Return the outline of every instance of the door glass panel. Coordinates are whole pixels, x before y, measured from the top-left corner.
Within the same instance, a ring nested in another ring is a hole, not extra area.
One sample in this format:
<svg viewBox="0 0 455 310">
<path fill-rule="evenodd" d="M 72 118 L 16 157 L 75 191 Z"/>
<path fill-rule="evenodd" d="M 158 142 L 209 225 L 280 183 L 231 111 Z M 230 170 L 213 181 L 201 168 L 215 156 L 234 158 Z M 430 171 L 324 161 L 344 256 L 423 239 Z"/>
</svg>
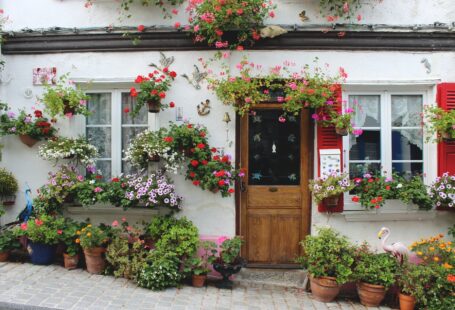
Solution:
<svg viewBox="0 0 455 310">
<path fill-rule="evenodd" d="M 249 115 L 249 135 L 248 139 L 249 147 L 249 185 L 296 185 L 300 184 L 300 115 L 288 117 L 286 122 L 282 123 L 277 120 L 282 113 L 282 110 L 258 110 L 255 115 Z"/>
</svg>

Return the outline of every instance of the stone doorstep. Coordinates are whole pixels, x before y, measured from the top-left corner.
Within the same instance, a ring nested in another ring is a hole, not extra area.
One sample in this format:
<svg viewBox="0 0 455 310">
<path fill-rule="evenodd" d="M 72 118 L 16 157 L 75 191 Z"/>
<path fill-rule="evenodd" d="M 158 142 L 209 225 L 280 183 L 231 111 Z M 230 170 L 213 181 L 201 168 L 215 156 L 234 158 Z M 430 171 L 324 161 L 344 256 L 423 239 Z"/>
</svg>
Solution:
<svg viewBox="0 0 455 310">
<path fill-rule="evenodd" d="M 273 269 L 251 268 L 243 268 L 238 274 L 234 276 L 233 281 L 237 285 L 245 287 L 252 287 L 256 288 L 260 287 L 265 288 L 274 288 L 278 287 L 283 288 L 305 289 L 308 282 L 307 272 L 305 270 L 297 269 Z"/>
<path fill-rule="evenodd" d="M 5 310 L 51 310 L 60 309 L 58 308 L 51 308 L 39 306 L 23 304 L 20 304 L 11 302 L 1 302 L 0 300 L 0 309 Z"/>
</svg>

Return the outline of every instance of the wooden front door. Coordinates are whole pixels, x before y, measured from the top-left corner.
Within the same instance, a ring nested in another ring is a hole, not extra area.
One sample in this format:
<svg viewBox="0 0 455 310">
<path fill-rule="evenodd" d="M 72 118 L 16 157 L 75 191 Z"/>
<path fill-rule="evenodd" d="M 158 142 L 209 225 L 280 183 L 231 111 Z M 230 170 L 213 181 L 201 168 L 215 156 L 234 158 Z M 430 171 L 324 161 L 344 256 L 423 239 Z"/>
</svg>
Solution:
<svg viewBox="0 0 455 310">
<path fill-rule="evenodd" d="M 310 217 L 310 195 L 308 189 L 309 174 L 312 168 L 312 132 L 310 128 L 309 112 L 305 110 L 298 116 L 287 118 L 285 122 L 278 121 L 282 111 L 280 104 L 265 104 L 258 107 L 253 114 L 241 117 L 240 130 L 240 165 L 247 171 L 240 188 L 240 234 L 246 239 L 241 253 L 247 260 L 250 267 L 286 267 L 295 264 L 294 259 L 299 256 L 301 249 L 299 242 L 309 233 Z"/>
</svg>

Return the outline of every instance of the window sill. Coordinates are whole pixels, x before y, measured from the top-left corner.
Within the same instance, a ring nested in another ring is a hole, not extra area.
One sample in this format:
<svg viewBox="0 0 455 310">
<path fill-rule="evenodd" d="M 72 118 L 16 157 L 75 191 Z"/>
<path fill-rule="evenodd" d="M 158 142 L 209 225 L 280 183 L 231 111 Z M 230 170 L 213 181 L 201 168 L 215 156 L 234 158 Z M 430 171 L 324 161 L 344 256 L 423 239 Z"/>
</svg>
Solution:
<svg viewBox="0 0 455 310">
<path fill-rule="evenodd" d="M 370 222 L 393 221 L 422 221 L 433 220 L 436 216 L 436 212 L 432 210 L 428 211 L 414 210 L 394 210 L 386 211 L 365 210 L 361 211 L 345 211 L 338 216 L 344 216 L 347 222 Z"/>
<path fill-rule="evenodd" d="M 130 208 L 125 210 L 122 208 L 109 205 L 98 205 L 86 208 L 80 206 L 76 206 L 72 205 L 66 207 L 66 211 L 70 214 L 80 214 L 103 215 L 139 215 L 154 216 L 166 213 L 167 212 L 163 209 L 136 208 Z"/>
</svg>

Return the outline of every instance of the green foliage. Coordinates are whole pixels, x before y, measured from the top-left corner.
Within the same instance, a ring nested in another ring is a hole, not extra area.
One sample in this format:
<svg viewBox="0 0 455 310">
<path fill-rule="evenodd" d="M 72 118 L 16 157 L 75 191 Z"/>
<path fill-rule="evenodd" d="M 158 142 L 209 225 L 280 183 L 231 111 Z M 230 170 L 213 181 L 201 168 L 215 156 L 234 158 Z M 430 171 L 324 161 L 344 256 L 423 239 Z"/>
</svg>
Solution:
<svg viewBox="0 0 455 310">
<path fill-rule="evenodd" d="M 387 288 L 395 283 L 395 276 L 397 268 L 397 261 L 394 257 L 387 253 L 382 253 L 378 254 L 371 251 L 366 243 L 364 243 L 355 251 L 355 261 L 353 271 L 353 275 L 354 279 L 371 284 L 384 286 Z"/>
<path fill-rule="evenodd" d="M 61 240 L 61 236 L 65 227 L 65 219 L 62 217 L 53 217 L 49 215 L 41 215 L 40 217 L 34 218 L 29 219 L 26 223 L 22 223 L 19 227 L 14 227 L 14 234 L 17 236 L 25 236 L 33 242 L 37 243 L 41 243 L 51 245 L 57 244 Z"/>
<path fill-rule="evenodd" d="M 429 141 L 440 142 L 444 138 L 455 139 L 455 130 L 454 126 L 455 122 L 455 110 L 451 110 L 447 111 L 439 107 L 433 106 L 424 106 L 424 116 L 425 120 L 424 122 L 427 135 L 426 140 Z"/>
<path fill-rule="evenodd" d="M 138 275 L 137 282 L 139 286 L 154 290 L 161 290 L 166 288 L 179 286 L 181 279 L 182 281 L 183 275 L 179 271 L 180 265 L 180 261 L 176 254 L 172 252 L 163 252 L 156 250 L 151 253 L 149 262 L 146 267 L 141 270 Z"/>
<path fill-rule="evenodd" d="M 75 242 L 79 237 L 81 227 L 82 229 L 82 224 L 68 218 L 65 218 L 64 227 L 60 236 L 60 240 L 65 244 L 65 253 L 71 256 L 74 256 L 79 253 L 81 248 L 79 243 Z"/>
<path fill-rule="evenodd" d="M 453 226 L 449 228 L 449 232 L 448 230 L 449 235 L 451 235 L 453 240 L 455 240 L 455 223 Z"/>
<path fill-rule="evenodd" d="M 163 17 L 166 18 L 172 18 L 172 15 L 168 12 L 165 4 L 173 6 L 176 6 L 181 4 L 185 1 L 183 0 L 121 0 L 120 6 L 122 10 L 124 10 L 125 13 L 127 18 L 129 18 L 132 16 L 128 13 L 130 9 L 130 8 L 133 3 L 140 3 L 142 6 L 147 7 L 152 6 L 152 5 L 160 7 L 164 15 Z M 93 2 L 96 0 L 85 0 L 88 2 Z"/>
<path fill-rule="evenodd" d="M 95 193 L 93 187 L 92 195 L 96 195 L 101 202 L 109 203 L 117 207 L 121 207 L 125 209 L 138 206 L 138 201 L 135 199 L 128 199 L 126 196 L 126 192 L 131 189 L 128 183 L 128 179 L 124 177 L 118 178 L 112 178 L 110 182 L 102 183 L 101 188 L 104 190 L 97 194 Z"/>
<path fill-rule="evenodd" d="M 60 77 L 55 85 L 45 84 L 45 91 L 41 99 L 45 107 L 45 111 L 52 117 L 80 114 L 87 116 L 91 113 L 87 110 L 87 100 L 88 98 L 82 90 L 74 86 L 74 83 L 68 80 L 68 73 Z"/>
<path fill-rule="evenodd" d="M 355 178 L 354 181 L 355 185 L 354 192 L 356 195 L 351 199 L 355 202 L 360 202 L 362 206 L 368 209 L 378 209 L 385 204 L 386 199 L 398 199 L 398 191 L 403 185 L 396 179 L 387 178 L 383 176 L 378 175 L 374 176 L 367 173 L 361 178 Z"/>
<path fill-rule="evenodd" d="M 12 173 L 7 170 L 4 168 L 0 168 L 0 197 L 3 197 L 15 195 L 18 189 L 18 185 L 17 180 Z"/>
<path fill-rule="evenodd" d="M 219 262 L 225 264 L 234 264 L 239 263 L 241 247 L 243 243 L 244 242 L 240 236 L 236 236 L 232 238 L 228 238 L 223 241 L 220 246 L 221 249 L 219 258 Z"/>
<path fill-rule="evenodd" d="M 420 209 L 425 210 L 429 210 L 433 208 L 434 204 L 428 193 L 428 187 L 424 184 L 421 176 L 414 176 L 407 180 L 402 178 L 397 181 L 403 185 L 398 191 L 398 198 L 405 203 L 412 203 L 417 205 Z"/>
<path fill-rule="evenodd" d="M 19 243 L 17 238 L 11 229 L 2 228 L 1 230 L 0 228 L 0 252 L 6 252 L 11 250 L 14 249 L 20 248 L 20 243 Z"/>
<path fill-rule="evenodd" d="M 106 231 L 105 231 L 99 227 L 94 226 L 91 224 L 87 225 L 81 229 L 79 238 L 79 242 L 82 248 L 84 249 L 96 247 L 100 247 L 107 243 L 108 239 L 108 235 L 107 235 Z"/>
<path fill-rule="evenodd" d="M 309 186 L 310 190 L 313 194 L 313 198 L 316 204 L 319 204 L 323 199 L 331 197 L 335 197 L 345 192 L 352 190 L 355 186 L 347 174 L 340 174 L 334 173 L 329 175 L 325 175 L 320 178 L 314 180 L 310 180 Z"/>
<path fill-rule="evenodd" d="M 342 284 L 348 282 L 352 277 L 352 268 L 354 261 L 354 249 L 346 237 L 341 235 L 330 228 L 319 228 L 318 235 L 309 235 L 301 243 L 304 250 L 304 255 L 298 259 L 298 262 L 302 263 L 303 267 L 307 269 L 309 273 L 314 277 L 324 277 L 322 276 L 334 277 L 337 279 L 337 283 Z"/>
<path fill-rule="evenodd" d="M 49 139 L 55 137 L 57 130 L 46 117 L 43 116 L 41 110 L 35 110 L 32 115 L 25 112 L 25 110 L 20 110 L 18 116 L 13 112 L 9 111 L 0 115 L 0 135 L 27 135 L 34 139 L 38 140 Z"/>
<path fill-rule="evenodd" d="M 210 241 L 201 241 L 199 245 L 199 250 L 202 254 L 197 253 L 191 257 L 186 260 L 184 264 L 184 272 L 187 273 L 197 275 L 204 275 L 208 274 L 211 270 L 209 266 L 214 263 L 215 259 L 216 259 L 215 255 L 217 252 L 217 247 L 215 243 Z"/>
</svg>

